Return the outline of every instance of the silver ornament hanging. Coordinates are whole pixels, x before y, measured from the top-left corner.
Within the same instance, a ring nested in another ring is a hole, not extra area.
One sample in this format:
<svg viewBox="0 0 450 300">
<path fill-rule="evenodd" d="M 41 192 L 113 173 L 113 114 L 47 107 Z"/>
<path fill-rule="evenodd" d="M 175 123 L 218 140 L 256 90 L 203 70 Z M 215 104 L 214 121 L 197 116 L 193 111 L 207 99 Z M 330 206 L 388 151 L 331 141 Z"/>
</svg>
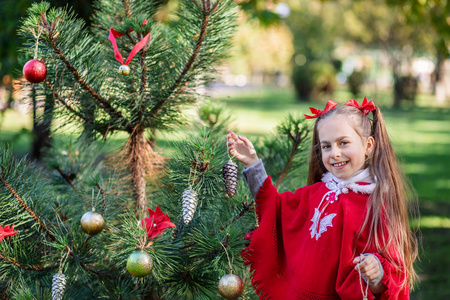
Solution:
<svg viewBox="0 0 450 300">
<path fill-rule="evenodd" d="M 65 291 L 67 280 L 66 276 L 62 273 L 57 273 L 53 276 L 52 285 L 52 300 L 61 300 L 63 297 Z"/>
<path fill-rule="evenodd" d="M 182 199 L 182 209 L 183 217 L 182 215 L 183 222 L 186 226 L 191 221 L 195 212 L 198 202 L 197 192 L 190 187 L 189 188 L 183 192 Z"/>
<path fill-rule="evenodd" d="M 223 167 L 223 176 L 224 176 L 227 193 L 230 198 L 234 196 L 236 192 L 237 185 L 238 179 L 238 168 L 237 164 L 233 162 L 230 159 L 230 161 L 226 163 Z"/>
</svg>

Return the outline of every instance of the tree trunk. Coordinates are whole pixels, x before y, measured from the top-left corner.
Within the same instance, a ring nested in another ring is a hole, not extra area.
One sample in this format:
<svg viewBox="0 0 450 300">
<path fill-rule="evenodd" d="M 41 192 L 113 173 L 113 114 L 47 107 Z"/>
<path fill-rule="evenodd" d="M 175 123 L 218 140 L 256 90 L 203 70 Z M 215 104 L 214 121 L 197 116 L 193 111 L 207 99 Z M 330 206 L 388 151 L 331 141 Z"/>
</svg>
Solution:
<svg viewBox="0 0 450 300">
<path fill-rule="evenodd" d="M 141 128 L 136 128 L 134 132 L 130 135 L 130 167 L 132 179 L 133 193 L 133 197 L 135 201 L 136 207 L 136 215 L 141 216 L 145 213 L 145 210 L 147 206 L 146 188 L 146 184 L 145 179 L 146 175 L 145 156 L 147 148 L 150 146 L 144 137 L 144 130 Z"/>
<path fill-rule="evenodd" d="M 396 108 L 400 108 L 402 99 L 403 98 L 402 93 L 402 88 L 401 84 L 400 75 L 398 72 L 397 63 L 395 59 L 393 60 L 392 61 L 393 83 L 393 92 L 394 100 L 393 107 Z"/>
<path fill-rule="evenodd" d="M 50 147 L 50 130 L 53 116 L 54 101 L 52 95 L 46 95 L 45 103 L 44 107 L 44 111 L 41 122 L 38 119 L 36 113 L 36 96 L 35 87 L 34 85 L 32 90 L 33 110 L 33 120 L 32 141 L 31 158 L 38 161 L 42 160 L 42 152 L 44 148 Z"/>
</svg>

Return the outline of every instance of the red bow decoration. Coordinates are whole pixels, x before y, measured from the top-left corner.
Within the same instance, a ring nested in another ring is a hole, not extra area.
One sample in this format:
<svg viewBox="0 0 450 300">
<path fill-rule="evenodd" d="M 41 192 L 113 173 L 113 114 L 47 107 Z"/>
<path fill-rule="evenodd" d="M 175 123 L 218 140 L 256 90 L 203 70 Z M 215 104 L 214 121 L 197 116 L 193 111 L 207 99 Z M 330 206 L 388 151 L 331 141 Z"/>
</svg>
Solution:
<svg viewBox="0 0 450 300">
<path fill-rule="evenodd" d="M 361 110 L 366 116 L 370 111 L 374 111 L 376 108 L 375 103 L 374 105 L 373 101 L 368 102 L 367 98 L 365 97 L 363 101 L 361 106 L 359 105 L 358 105 L 357 101 L 353 99 L 349 100 L 346 104 L 348 106 L 353 106 Z"/>
<path fill-rule="evenodd" d="M 170 220 L 167 214 L 165 216 L 162 212 L 158 205 L 155 210 L 154 212 L 152 209 L 148 209 L 149 213 L 149 218 L 146 218 L 142 220 L 142 224 L 146 230 L 149 239 L 153 239 L 154 238 L 160 234 L 166 229 L 172 227 L 176 227 L 174 223 L 170 222 Z"/>
<path fill-rule="evenodd" d="M 18 233 L 18 231 L 15 231 L 14 233 L 14 224 L 13 224 L 10 229 L 9 225 L 6 225 L 3 229 L 1 225 L 0 226 L 0 241 L 4 238 L 10 236 L 12 236 Z"/>
<path fill-rule="evenodd" d="M 314 114 L 312 116 L 308 115 L 304 115 L 306 119 L 310 119 L 317 118 L 325 114 L 329 111 L 333 109 L 337 106 L 337 103 L 331 100 L 330 99 L 327 103 L 325 108 L 323 109 L 325 110 L 320 110 L 315 108 L 309 107 L 310 111 Z"/>
<path fill-rule="evenodd" d="M 134 46 L 127 59 L 124 63 L 124 61 L 119 51 L 117 46 L 116 39 L 124 35 L 124 34 L 118 32 L 112 28 L 110 30 L 109 37 L 109 41 L 112 43 L 116 60 L 120 62 L 123 65 L 128 65 L 131 61 L 137 52 L 138 52 L 145 46 L 148 41 L 150 37 L 150 32 Z M 146 25 L 148 20 L 144 20 L 142 25 Z M 127 32 L 133 32 L 133 29 L 131 29 L 131 30 Z"/>
</svg>

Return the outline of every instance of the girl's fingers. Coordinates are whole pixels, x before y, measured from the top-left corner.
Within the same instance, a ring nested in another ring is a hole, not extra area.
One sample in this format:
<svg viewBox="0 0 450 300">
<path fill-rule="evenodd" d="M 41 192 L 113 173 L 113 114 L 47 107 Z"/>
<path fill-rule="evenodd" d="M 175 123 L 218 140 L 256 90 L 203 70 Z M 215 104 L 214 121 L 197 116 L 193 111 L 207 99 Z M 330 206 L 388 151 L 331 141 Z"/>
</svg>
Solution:
<svg viewBox="0 0 450 300">
<path fill-rule="evenodd" d="M 253 147 L 253 146 L 250 140 L 244 136 L 238 136 L 239 139 L 243 141 L 246 146 Z"/>
<path fill-rule="evenodd" d="M 229 134 L 232 139 L 236 141 L 239 139 L 238 137 L 233 131 L 229 130 Z"/>
<path fill-rule="evenodd" d="M 354 264 L 358 264 L 361 260 L 359 256 L 357 257 L 353 260 L 353 262 Z"/>
<path fill-rule="evenodd" d="M 361 261 L 359 257 L 355 258 L 353 262 L 357 264 L 355 267 L 355 269 L 360 271 L 369 281 L 378 278 L 379 274 L 380 274 L 379 265 L 377 260 L 371 256 L 367 256 Z"/>
</svg>

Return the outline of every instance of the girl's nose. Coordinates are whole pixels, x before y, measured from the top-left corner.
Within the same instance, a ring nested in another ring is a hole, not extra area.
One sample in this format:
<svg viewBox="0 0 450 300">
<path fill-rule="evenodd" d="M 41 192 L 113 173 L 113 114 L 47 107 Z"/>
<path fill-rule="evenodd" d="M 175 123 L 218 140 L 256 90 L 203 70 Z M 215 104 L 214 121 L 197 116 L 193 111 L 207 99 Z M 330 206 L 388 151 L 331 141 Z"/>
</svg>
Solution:
<svg viewBox="0 0 450 300">
<path fill-rule="evenodd" d="M 332 159 L 336 159 L 340 157 L 341 156 L 341 152 L 339 148 L 337 147 L 332 147 L 331 151 L 330 152 L 330 156 Z"/>
</svg>

